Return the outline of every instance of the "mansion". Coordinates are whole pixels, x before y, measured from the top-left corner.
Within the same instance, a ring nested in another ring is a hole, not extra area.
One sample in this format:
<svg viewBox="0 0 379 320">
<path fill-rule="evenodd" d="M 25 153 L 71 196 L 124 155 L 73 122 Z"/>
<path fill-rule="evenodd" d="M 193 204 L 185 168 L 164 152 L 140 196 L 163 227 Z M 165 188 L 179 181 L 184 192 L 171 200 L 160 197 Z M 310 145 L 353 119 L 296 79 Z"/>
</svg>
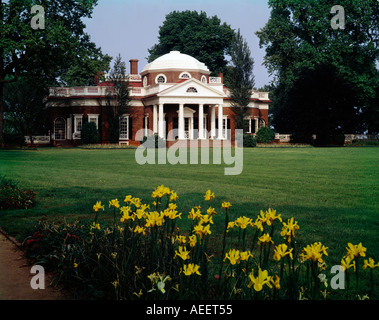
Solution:
<svg viewBox="0 0 379 320">
<path fill-rule="evenodd" d="M 130 102 L 128 112 L 120 117 L 119 134 L 119 143 L 139 145 L 144 135 L 156 134 L 170 143 L 179 140 L 193 140 L 202 139 L 217 140 L 234 139 L 235 122 L 230 91 L 223 83 L 223 73 L 214 78 L 210 76 L 211 72 L 205 64 L 190 56 L 176 51 L 172 51 L 147 64 L 139 74 L 137 59 L 130 60 L 129 89 Z M 99 134 L 99 143 L 109 143 L 109 126 L 106 108 L 109 100 L 110 84 L 105 81 L 95 86 L 50 88 L 50 93 L 48 99 L 48 123 L 50 134 L 50 139 L 57 144 L 78 145 L 81 141 L 81 130 L 83 121 L 88 121 L 96 124 Z M 268 125 L 268 110 L 270 101 L 267 92 L 255 92 L 251 96 L 248 115 L 245 119 L 248 128 L 247 132 L 253 134 L 261 127 Z"/>
</svg>

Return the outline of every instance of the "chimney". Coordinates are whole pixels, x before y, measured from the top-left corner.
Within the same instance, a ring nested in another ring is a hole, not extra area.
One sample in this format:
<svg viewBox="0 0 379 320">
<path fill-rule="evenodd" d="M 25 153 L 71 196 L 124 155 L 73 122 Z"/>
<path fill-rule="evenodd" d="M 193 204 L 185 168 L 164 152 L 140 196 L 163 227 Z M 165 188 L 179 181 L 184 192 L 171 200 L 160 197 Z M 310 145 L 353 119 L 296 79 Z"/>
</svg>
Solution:
<svg viewBox="0 0 379 320">
<path fill-rule="evenodd" d="M 220 79 L 221 77 L 221 82 L 223 85 L 223 73 L 219 73 L 218 76 Z"/>
<path fill-rule="evenodd" d="M 136 59 L 131 59 L 130 61 L 129 59 L 130 65 L 130 74 L 138 74 L 138 61 L 140 60 Z"/>
</svg>

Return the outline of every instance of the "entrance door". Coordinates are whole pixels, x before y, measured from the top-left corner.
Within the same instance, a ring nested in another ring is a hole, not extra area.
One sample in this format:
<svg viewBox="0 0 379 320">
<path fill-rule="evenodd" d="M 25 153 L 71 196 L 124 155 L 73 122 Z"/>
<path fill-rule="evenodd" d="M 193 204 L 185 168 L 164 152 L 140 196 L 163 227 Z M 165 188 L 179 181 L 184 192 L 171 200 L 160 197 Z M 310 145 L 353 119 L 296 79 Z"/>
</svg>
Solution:
<svg viewBox="0 0 379 320">
<path fill-rule="evenodd" d="M 190 123 L 191 118 L 187 117 L 185 117 L 184 120 L 184 138 L 186 139 L 190 139 Z"/>
</svg>

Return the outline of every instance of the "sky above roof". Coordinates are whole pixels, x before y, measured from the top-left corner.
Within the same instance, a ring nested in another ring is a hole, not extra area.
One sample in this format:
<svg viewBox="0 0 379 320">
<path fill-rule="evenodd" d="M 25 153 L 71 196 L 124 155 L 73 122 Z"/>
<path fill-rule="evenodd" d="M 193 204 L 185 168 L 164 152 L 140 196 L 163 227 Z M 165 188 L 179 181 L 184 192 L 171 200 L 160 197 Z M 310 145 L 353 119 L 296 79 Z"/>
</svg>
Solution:
<svg viewBox="0 0 379 320">
<path fill-rule="evenodd" d="M 264 48 L 259 48 L 259 39 L 254 33 L 262 28 L 268 20 L 270 13 L 266 0 L 236 0 L 232 1 L 220 0 L 146 0 L 142 1 L 130 0 L 99 0 L 91 19 L 85 19 L 87 33 L 91 36 L 91 40 L 101 47 L 103 52 L 115 57 L 120 53 L 122 58 L 127 64 L 127 69 L 129 73 L 129 59 L 139 59 L 139 73 L 147 63 L 148 49 L 158 42 L 158 36 L 159 28 L 163 23 L 167 14 L 175 10 L 179 11 L 192 10 L 207 12 L 207 16 L 217 16 L 221 21 L 230 25 L 232 29 L 240 30 L 250 47 L 251 52 L 255 62 L 254 70 L 255 78 L 255 86 L 259 88 L 269 83 L 271 79 L 268 74 L 267 69 L 262 65 L 265 52 Z"/>
</svg>

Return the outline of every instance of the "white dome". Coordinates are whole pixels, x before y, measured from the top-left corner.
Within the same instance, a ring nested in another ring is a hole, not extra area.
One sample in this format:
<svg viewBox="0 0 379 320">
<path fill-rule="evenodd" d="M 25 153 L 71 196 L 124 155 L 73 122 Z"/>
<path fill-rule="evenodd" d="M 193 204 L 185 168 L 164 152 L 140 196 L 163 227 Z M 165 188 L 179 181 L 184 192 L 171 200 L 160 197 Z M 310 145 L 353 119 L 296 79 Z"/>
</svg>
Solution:
<svg viewBox="0 0 379 320">
<path fill-rule="evenodd" d="M 156 59 L 152 62 L 148 64 L 143 68 L 142 73 L 149 71 L 157 71 L 174 69 L 177 70 L 188 71 L 192 70 L 201 71 L 209 74 L 210 72 L 206 65 L 189 55 L 180 53 L 179 51 L 171 51 L 171 52 L 160 57 Z"/>
</svg>

